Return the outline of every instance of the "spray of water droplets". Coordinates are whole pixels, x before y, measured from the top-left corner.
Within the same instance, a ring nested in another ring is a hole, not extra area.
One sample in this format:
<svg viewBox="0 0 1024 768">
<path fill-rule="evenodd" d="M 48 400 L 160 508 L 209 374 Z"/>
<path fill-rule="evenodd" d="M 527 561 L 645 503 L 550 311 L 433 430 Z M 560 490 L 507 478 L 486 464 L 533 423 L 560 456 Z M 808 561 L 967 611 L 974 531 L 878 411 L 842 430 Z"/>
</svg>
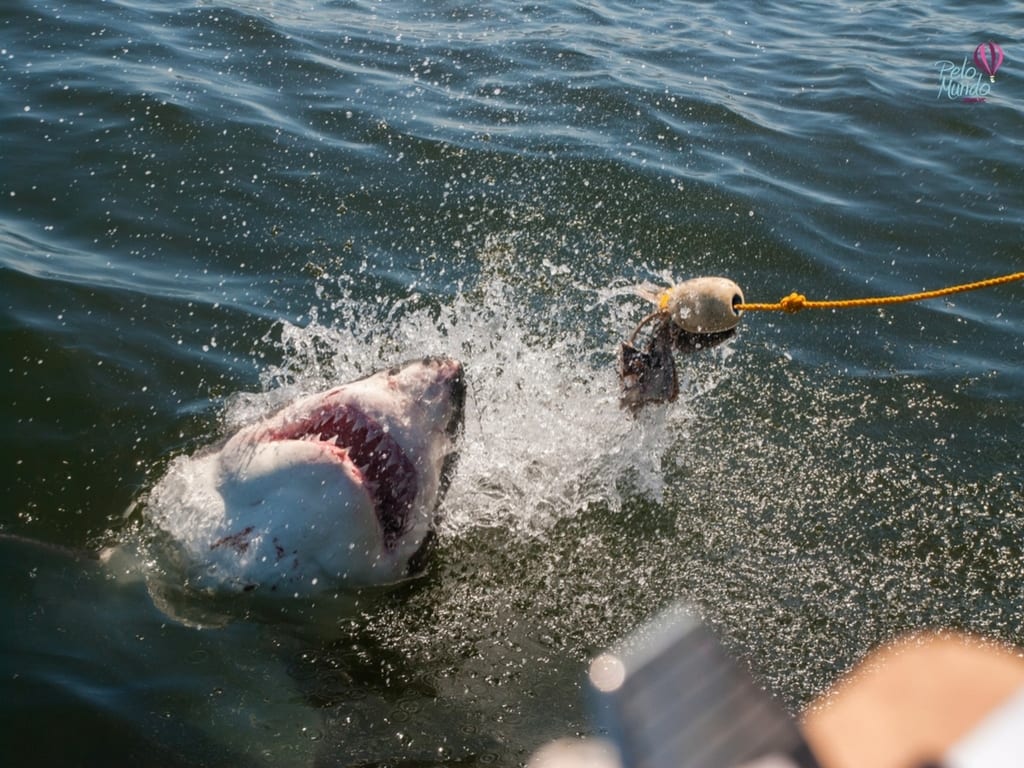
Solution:
<svg viewBox="0 0 1024 768">
<path fill-rule="evenodd" d="M 547 277 L 562 278 L 575 297 L 553 301 L 498 273 L 469 288 L 461 288 L 444 301 L 411 291 L 404 299 L 387 302 L 362 296 L 355 278 L 337 278 L 321 296 L 331 295 L 328 305 L 314 308 L 306 325 L 282 323 L 271 335 L 282 351 L 281 362 L 263 373 L 267 395 L 238 397 L 226 417 L 230 425 L 251 418 L 253 409 L 281 402 L 298 393 L 330 386 L 412 357 L 444 353 L 461 359 L 466 367 L 469 394 L 458 468 L 444 504 L 443 532 L 456 535 L 472 527 L 498 525 L 526 535 L 543 531 L 562 518 L 598 504 L 618 510 L 629 495 L 660 501 L 665 485 L 662 460 L 674 441 L 675 427 L 689 415 L 687 401 L 715 386 L 715 379 L 684 377 L 682 402 L 632 418 L 618 406 L 617 345 L 644 307 L 625 284 L 598 289 L 572 284 L 555 264 L 542 263 Z"/>
</svg>

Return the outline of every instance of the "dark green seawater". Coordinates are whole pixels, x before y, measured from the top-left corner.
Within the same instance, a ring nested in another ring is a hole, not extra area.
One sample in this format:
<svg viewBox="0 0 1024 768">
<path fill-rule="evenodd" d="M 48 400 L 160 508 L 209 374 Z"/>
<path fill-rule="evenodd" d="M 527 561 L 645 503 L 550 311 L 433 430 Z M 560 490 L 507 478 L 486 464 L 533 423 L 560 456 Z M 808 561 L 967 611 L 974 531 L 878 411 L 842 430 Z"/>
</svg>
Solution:
<svg viewBox="0 0 1024 768">
<path fill-rule="evenodd" d="M 519 765 L 545 740 L 591 730 L 580 686 L 591 656 L 675 601 L 691 601 L 768 688 L 796 712 L 872 646 L 914 627 L 953 627 L 1024 645 L 1024 478 L 1024 285 L 1014 284 L 913 305 L 792 315 L 748 313 L 730 345 L 682 360 L 684 398 L 632 421 L 616 408 L 616 345 L 647 310 L 627 287 L 646 279 L 727 274 L 755 301 L 773 301 L 795 289 L 818 300 L 896 294 L 1015 272 L 1024 267 L 1024 13 L 1019 4 L 499 2 L 5 0 L 0 9 L 0 530 L 0 743 L 4 765 L 360 766 Z M 274 402 L 427 351 L 463 358 L 472 389 L 461 464 L 444 508 L 439 547 L 427 576 L 400 588 L 292 611 L 280 620 L 184 621 L 163 611 L 146 586 L 151 562 L 128 555 L 144 528 L 146 494 L 174 457 L 198 450 Z M 940 61 L 960 63 L 991 38 L 1007 56 L 983 103 L 948 97 Z M 110 548 L 107 563 L 80 554 Z"/>
</svg>

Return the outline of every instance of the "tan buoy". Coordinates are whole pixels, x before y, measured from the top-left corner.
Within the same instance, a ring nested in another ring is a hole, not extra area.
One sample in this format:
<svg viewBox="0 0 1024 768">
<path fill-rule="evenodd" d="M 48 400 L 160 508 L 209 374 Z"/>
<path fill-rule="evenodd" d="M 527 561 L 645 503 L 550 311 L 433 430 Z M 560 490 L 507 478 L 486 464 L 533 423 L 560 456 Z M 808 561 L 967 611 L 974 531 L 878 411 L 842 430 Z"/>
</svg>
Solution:
<svg viewBox="0 0 1024 768">
<path fill-rule="evenodd" d="M 718 333 L 736 328 L 743 311 L 735 309 L 744 303 L 743 292 L 735 282 L 723 277 L 698 277 L 677 284 L 660 292 L 654 297 L 644 295 L 658 305 L 659 312 L 667 313 L 675 325 L 689 333 L 701 334 Z"/>
<path fill-rule="evenodd" d="M 737 307 L 744 303 L 743 292 L 734 281 L 721 277 L 698 277 L 661 289 L 648 284 L 637 288 L 637 292 L 657 306 L 657 310 L 641 320 L 629 338 L 620 348 L 619 367 L 621 390 L 620 404 L 634 413 L 647 404 L 674 401 L 678 395 L 678 381 L 673 352 L 691 352 L 716 346 L 734 335 L 742 313 Z M 643 328 L 651 325 L 647 342 L 642 348 L 637 346 L 637 338 Z"/>
</svg>

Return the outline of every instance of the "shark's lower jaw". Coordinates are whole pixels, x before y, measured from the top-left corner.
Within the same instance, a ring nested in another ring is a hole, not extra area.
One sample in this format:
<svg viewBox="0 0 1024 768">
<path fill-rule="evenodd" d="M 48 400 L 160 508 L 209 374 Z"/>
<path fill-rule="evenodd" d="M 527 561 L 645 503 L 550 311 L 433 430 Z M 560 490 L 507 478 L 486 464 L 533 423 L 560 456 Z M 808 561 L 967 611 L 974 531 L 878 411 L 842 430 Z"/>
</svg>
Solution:
<svg viewBox="0 0 1024 768">
<path fill-rule="evenodd" d="M 327 451 L 334 453 L 343 461 L 350 461 L 356 468 L 373 503 L 381 530 L 385 548 L 392 551 L 410 526 L 410 513 L 418 492 L 418 476 L 415 466 L 398 443 L 378 421 L 354 405 L 339 403 L 322 407 L 305 419 L 268 432 L 265 439 L 271 441 L 295 440 L 319 444 Z"/>
</svg>

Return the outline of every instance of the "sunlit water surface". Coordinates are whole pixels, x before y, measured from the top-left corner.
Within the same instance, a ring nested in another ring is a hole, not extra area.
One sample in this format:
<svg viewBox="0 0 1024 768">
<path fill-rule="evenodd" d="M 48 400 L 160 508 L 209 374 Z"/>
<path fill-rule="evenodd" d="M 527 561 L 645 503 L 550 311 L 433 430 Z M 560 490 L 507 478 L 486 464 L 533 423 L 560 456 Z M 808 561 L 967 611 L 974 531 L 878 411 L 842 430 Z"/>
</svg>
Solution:
<svg viewBox="0 0 1024 768">
<path fill-rule="evenodd" d="M 727 274 L 758 302 L 799 291 L 815 299 L 897 294 L 1018 271 L 1024 210 L 1020 12 L 1016 5 L 738 4 L 267 2 L 263 3 L 13 2 L 0 9 L 0 340 L 3 480 L 0 675 L 5 765 L 518 765 L 549 738 L 592 731 L 581 688 L 589 658 L 675 601 L 692 602 L 763 685 L 797 712 L 870 647 L 914 627 L 956 627 L 1023 644 L 1021 431 L 1024 372 L 1021 290 L 1017 284 L 915 305 L 792 315 L 749 313 L 729 344 L 680 360 L 681 400 L 630 418 L 617 407 L 616 348 L 647 309 L 628 287 L 644 280 Z M 169 604 L 158 587 L 162 567 L 145 547 L 147 493 L 171 464 L 291 398 L 427 352 L 463 359 L 471 388 L 459 467 L 443 506 L 439 546 L 426 576 L 400 587 L 283 606 L 279 616 Z M 943 93 L 939 61 L 961 60 L 986 38 L 1000 41 L 1007 58 L 984 103 L 966 104 Z"/>
</svg>

